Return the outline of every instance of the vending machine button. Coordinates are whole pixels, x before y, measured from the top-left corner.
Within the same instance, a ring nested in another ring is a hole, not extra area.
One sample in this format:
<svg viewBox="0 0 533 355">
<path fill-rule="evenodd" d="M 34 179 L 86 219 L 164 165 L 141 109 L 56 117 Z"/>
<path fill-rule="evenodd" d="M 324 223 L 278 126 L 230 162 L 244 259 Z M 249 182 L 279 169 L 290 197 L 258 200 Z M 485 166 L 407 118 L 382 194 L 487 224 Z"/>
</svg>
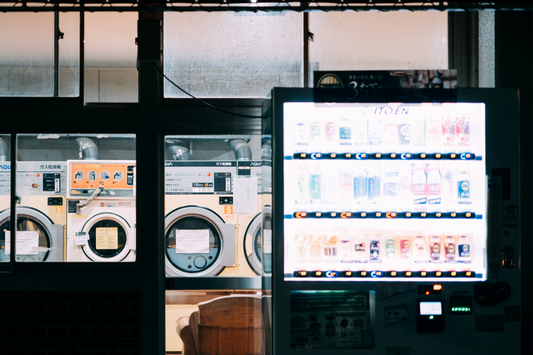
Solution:
<svg viewBox="0 0 533 355">
<path fill-rule="evenodd" d="M 440 159 L 441 158 L 441 154 L 438 154 L 438 152 L 435 156 L 436 159 Z"/>
<path fill-rule="evenodd" d="M 437 214 L 436 212 L 436 217 L 441 217 L 442 215 L 439 211 Z"/>
<path fill-rule="evenodd" d="M 318 277 L 322 276 L 322 272 L 321 271 L 317 271 L 316 273 L 315 271 L 315 276 L 319 276 Z"/>
<path fill-rule="evenodd" d="M 394 277 L 396 277 L 397 276 L 397 272 L 395 271 L 391 271 L 389 274 L 389 276 Z"/>
<path fill-rule="evenodd" d="M 360 276 L 365 277 L 367 276 L 367 272 L 366 271 L 362 271 L 361 273 L 360 271 Z"/>
<path fill-rule="evenodd" d="M 366 217 L 366 213 L 364 212 L 362 212 L 361 215 L 361 217 Z"/>
<path fill-rule="evenodd" d="M 317 217 L 321 217 L 322 214 L 319 212 L 318 212 L 314 215 Z"/>
<path fill-rule="evenodd" d="M 332 212 L 331 215 L 331 217 L 336 217 L 337 214 L 334 212 Z"/>
<path fill-rule="evenodd" d="M 375 154 L 375 157 L 378 159 L 382 158 L 381 157 L 381 155 L 382 154 L 379 153 Z"/>
<path fill-rule="evenodd" d="M 421 159 L 425 159 L 426 158 L 426 154 L 422 153 L 420 156 Z"/>
<path fill-rule="evenodd" d="M 335 159 L 336 158 L 336 154 L 334 153 L 333 153 L 329 156 L 333 159 Z"/>
<path fill-rule="evenodd" d="M 409 217 L 407 218 L 411 217 L 412 214 L 409 212 L 407 212 L 406 215 L 406 217 Z"/>
<path fill-rule="evenodd" d="M 377 218 L 381 217 L 382 214 L 379 212 L 377 212 L 376 215 L 376 217 L 379 217 Z"/>
<path fill-rule="evenodd" d="M 457 157 L 456 154 L 452 153 L 451 155 L 450 153 L 450 158 L 453 159 L 455 159 Z"/>
<path fill-rule="evenodd" d="M 397 154 L 394 153 L 390 154 L 390 157 L 393 159 L 397 158 L 396 157 L 396 155 Z"/>
</svg>

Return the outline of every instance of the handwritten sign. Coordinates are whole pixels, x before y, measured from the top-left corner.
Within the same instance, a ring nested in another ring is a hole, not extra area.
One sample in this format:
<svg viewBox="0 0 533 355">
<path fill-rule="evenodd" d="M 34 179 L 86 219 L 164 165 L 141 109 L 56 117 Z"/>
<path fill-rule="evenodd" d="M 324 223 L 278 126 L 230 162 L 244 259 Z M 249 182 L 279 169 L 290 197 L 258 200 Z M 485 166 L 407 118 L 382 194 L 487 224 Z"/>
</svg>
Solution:
<svg viewBox="0 0 533 355">
<path fill-rule="evenodd" d="M 96 228 L 96 249 L 102 250 L 107 249 L 107 250 L 112 249 L 118 249 L 118 227 L 109 227 L 107 228 Z"/>
<path fill-rule="evenodd" d="M 35 231 L 17 231 L 16 236 L 16 255 L 22 255 L 39 254 L 38 246 L 39 248 L 39 232 Z M 10 238 L 10 231 L 5 231 L 5 254 L 8 255 L 10 254 L 11 245 Z"/>
<path fill-rule="evenodd" d="M 176 253 L 209 253 L 209 230 L 180 230 L 176 229 Z"/>
<path fill-rule="evenodd" d="M 257 177 L 250 178 L 236 179 L 234 181 L 233 200 L 234 198 L 234 213 L 246 213 L 253 214 L 257 213 L 257 195 L 258 191 L 257 184 Z"/>
</svg>

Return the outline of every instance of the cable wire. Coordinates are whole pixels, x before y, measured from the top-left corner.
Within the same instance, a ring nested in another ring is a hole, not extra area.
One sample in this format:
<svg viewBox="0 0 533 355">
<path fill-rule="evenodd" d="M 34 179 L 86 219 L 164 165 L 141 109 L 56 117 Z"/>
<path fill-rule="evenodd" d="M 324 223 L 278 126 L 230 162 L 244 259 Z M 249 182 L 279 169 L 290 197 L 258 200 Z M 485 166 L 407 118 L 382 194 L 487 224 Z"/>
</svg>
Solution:
<svg viewBox="0 0 533 355">
<path fill-rule="evenodd" d="M 162 70 L 154 63 L 153 64 L 156 69 L 162 76 L 164 78 L 181 91 L 193 99 L 199 102 L 208 107 L 224 113 L 225 113 L 241 117 L 250 118 L 262 118 L 265 116 L 256 116 L 240 114 L 229 111 L 219 108 L 200 99 L 194 96 L 183 89 L 166 76 Z"/>
</svg>

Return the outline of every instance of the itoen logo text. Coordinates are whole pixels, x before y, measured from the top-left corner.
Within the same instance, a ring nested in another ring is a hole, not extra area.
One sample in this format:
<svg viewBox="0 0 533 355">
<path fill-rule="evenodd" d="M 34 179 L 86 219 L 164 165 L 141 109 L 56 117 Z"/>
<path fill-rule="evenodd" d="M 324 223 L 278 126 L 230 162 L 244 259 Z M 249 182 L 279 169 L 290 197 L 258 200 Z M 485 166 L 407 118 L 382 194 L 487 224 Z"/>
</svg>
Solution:
<svg viewBox="0 0 533 355">
<path fill-rule="evenodd" d="M 409 112 L 409 108 L 403 107 L 395 107 L 397 108 L 389 107 L 376 107 L 374 113 L 376 115 L 407 115 Z"/>
</svg>

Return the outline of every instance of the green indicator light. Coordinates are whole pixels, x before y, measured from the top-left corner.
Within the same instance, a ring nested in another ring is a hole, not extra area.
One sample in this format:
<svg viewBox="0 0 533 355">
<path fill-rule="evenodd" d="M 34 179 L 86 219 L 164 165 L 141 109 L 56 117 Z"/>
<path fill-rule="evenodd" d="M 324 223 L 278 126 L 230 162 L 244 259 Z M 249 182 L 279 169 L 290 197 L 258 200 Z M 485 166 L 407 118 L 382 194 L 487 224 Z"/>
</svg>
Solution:
<svg viewBox="0 0 533 355">
<path fill-rule="evenodd" d="M 430 319 L 434 319 L 434 316 L 432 315 L 428 318 Z"/>
</svg>

